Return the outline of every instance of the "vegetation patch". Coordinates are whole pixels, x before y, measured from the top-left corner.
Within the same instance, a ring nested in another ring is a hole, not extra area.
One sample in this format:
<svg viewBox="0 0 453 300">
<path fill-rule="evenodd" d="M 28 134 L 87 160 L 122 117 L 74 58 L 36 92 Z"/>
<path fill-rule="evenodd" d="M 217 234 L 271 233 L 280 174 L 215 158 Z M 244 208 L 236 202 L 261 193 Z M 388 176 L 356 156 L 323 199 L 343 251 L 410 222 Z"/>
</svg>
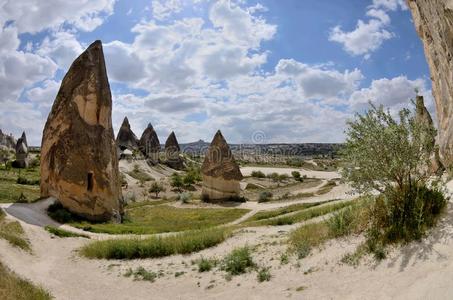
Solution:
<svg viewBox="0 0 453 300">
<path fill-rule="evenodd" d="M 18 221 L 10 221 L 6 220 L 4 211 L 0 209 L 0 238 L 5 240 L 9 242 L 13 246 L 17 247 L 26 251 L 31 251 L 31 247 L 29 241 L 24 237 L 25 233 L 22 227 Z"/>
<path fill-rule="evenodd" d="M 168 256 L 176 254 L 186 254 L 200 251 L 207 248 L 212 247 L 222 242 L 233 234 L 230 228 L 215 228 L 202 230 L 192 231 L 161 237 L 153 237 L 142 239 L 135 238 L 133 239 L 116 239 L 101 241 L 95 241 L 83 247 L 79 252 L 84 256 L 89 258 L 108 259 L 125 259 L 152 258 Z"/>
<path fill-rule="evenodd" d="M 140 181 L 142 182 L 151 181 L 155 179 L 147 173 L 140 169 L 141 168 L 137 165 L 134 165 L 134 169 L 132 171 L 128 172 L 127 173 L 127 174 L 135 179 Z"/>
<path fill-rule="evenodd" d="M 271 277 L 270 268 L 268 267 L 263 267 L 258 270 L 257 277 L 258 282 L 270 281 Z"/>
<path fill-rule="evenodd" d="M 250 248 L 246 246 L 244 247 L 234 249 L 230 254 L 228 254 L 224 259 L 222 265 L 222 270 L 226 271 L 229 275 L 238 275 L 246 273 L 250 269 L 256 267 L 252 257 Z"/>
<path fill-rule="evenodd" d="M 135 270 L 134 270 L 130 268 L 128 270 L 124 275 L 125 277 L 129 277 L 133 276 L 134 278 L 134 280 L 140 280 L 154 282 L 155 280 L 158 276 L 158 274 L 154 272 L 146 270 L 146 269 L 140 266 Z"/>
<path fill-rule="evenodd" d="M 87 238 L 89 239 L 90 237 L 88 235 L 80 234 L 72 232 L 66 230 L 51 226 L 47 226 L 46 225 L 45 230 L 54 235 L 62 238 L 77 237 Z"/>
<path fill-rule="evenodd" d="M 0 262 L 0 299 L 9 300 L 27 300 L 31 299 L 36 300 L 49 300 L 53 298 L 47 291 L 40 287 L 36 286 L 30 282 L 19 277 L 11 271 L 5 266 Z"/>
<path fill-rule="evenodd" d="M 126 209 L 126 219 L 123 224 L 105 223 L 94 224 L 86 222 L 75 222 L 70 224 L 76 227 L 88 231 L 100 233 L 121 234 L 150 234 L 166 232 L 175 232 L 179 231 L 203 229 L 213 227 L 231 222 L 239 218 L 248 212 L 248 209 L 208 208 L 178 208 L 166 205 L 161 205 L 157 206 L 140 206 Z"/>
</svg>

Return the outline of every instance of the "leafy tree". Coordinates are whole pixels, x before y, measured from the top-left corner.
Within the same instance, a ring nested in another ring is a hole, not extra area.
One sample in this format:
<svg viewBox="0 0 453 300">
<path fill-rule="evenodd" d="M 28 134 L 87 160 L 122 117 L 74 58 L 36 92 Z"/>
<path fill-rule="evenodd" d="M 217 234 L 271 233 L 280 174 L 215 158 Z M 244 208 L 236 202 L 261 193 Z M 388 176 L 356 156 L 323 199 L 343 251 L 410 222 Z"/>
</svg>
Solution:
<svg viewBox="0 0 453 300">
<path fill-rule="evenodd" d="M 183 178 L 183 182 L 185 186 L 190 186 L 195 183 L 195 177 L 193 173 L 187 173 Z"/>
<path fill-rule="evenodd" d="M 299 171 L 292 171 L 291 174 L 295 180 L 299 180 L 301 179 L 301 175 Z"/>
<path fill-rule="evenodd" d="M 258 170 L 259 171 L 252 171 L 251 176 L 257 178 L 265 178 L 266 176 L 263 172 Z"/>
<path fill-rule="evenodd" d="M 367 246 L 378 257 L 382 257 L 382 246 L 387 243 L 402 240 L 408 241 L 420 238 L 427 227 L 433 226 L 446 202 L 443 191 L 439 181 L 430 179 L 430 157 L 433 153 L 434 149 L 433 141 L 436 134 L 436 129 L 422 122 L 417 122 L 415 115 L 409 109 L 402 109 L 396 119 L 381 106 L 377 107 L 370 103 L 370 109 L 362 115 L 357 114 L 354 120 L 348 121 L 346 130 L 347 140 L 341 152 L 344 160 L 344 166 L 342 170 L 342 176 L 356 191 L 367 193 L 374 191 L 380 192 L 371 208 L 371 225 L 367 233 Z"/>
<path fill-rule="evenodd" d="M 175 172 L 171 175 L 170 181 L 170 185 L 174 188 L 178 190 L 178 192 L 181 192 L 181 190 L 184 185 L 183 179 L 182 178 L 179 173 Z"/>
<path fill-rule="evenodd" d="M 166 190 L 162 184 L 155 181 L 154 181 L 151 186 L 149 190 L 150 193 L 155 193 L 157 199 L 159 197 L 159 193 L 161 192 L 165 192 L 165 190 Z"/>
</svg>

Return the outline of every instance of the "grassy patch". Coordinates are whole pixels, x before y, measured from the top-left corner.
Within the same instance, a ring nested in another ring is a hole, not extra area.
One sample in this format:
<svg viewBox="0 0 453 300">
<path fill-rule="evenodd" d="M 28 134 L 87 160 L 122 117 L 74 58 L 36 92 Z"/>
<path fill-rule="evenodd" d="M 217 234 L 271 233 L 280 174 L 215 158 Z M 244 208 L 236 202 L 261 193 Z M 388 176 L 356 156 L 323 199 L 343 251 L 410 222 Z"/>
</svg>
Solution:
<svg viewBox="0 0 453 300">
<path fill-rule="evenodd" d="M 0 208 L 0 238 L 6 240 L 12 245 L 26 251 L 31 251 L 31 247 L 29 242 L 24 238 L 25 233 L 22 227 L 18 221 L 7 221 L 5 218 L 5 213 Z"/>
<path fill-rule="evenodd" d="M 75 233 L 61 229 L 56 227 L 51 226 L 47 226 L 46 225 L 45 230 L 54 235 L 63 238 L 74 237 L 91 238 L 87 235 Z"/>
<path fill-rule="evenodd" d="M 369 218 L 367 214 L 369 202 L 361 198 L 357 200 L 348 202 L 351 204 L 355 204 L 337 212 L 329 219 L 318 223 L 306 224 L 291 232 L 289 239 L 289 251 L 295 253 L 300 259 L 308 256 L 312 248 L 317 246 L 329 239 L 347 235 L 354 232 L 360 232 L 365 229 Z"/>
<path fill-rule="evenodd" d="M 270 268 L 268 267 L 263 267 L 258 270 L 257 277 L 258 282 L 270 281 L 271 277 Z"/>
<path fill-rule="evenodd" d="M 252 257 L 250 248 L 246 246 L 247 247 L 236 248 L 229 254 L 224 258 L 222 268 L 224 270 L 231 275 L 239 275 L 247 272 L 251 268 L 256 267 Z"/>
<path fill-rule="evenodd" d="M 125 207 L 127 210 L 141 207 L 148 206 L 153 206 L 175 202 L 175 200 L 171 199 L 163 199 L 159 200 L 150 200 L 137 202 L 133 202 L 127 203 L 127 206 Z"/>
<path fill-rule="evenodd" d="M 273 210 L 263 211 L 261 211 L 252 216 L 248 219 L 243 222 L 259 221 L 260 220 L 272 218 L 282 215 L 305 209 L 327 203 L 336 200 L 331 200 L 329 201 L 319 202 L 307 203 L 303 203 L 290 205 L 285 207 Z"/>
<path fill-rule="evenodd" d="M 321 195 L 325 194 L 329 192 L 336 186 L 337 186 L 336 182 L 334 180 L 330 180 L 316 192 L 317 195 Z"/>
<path fill-rule="evenodd" d="M 134 166 L 134 169 L 131 171 L 127 172 L 127 174 L 137 180 L 146 182 L 147 181 L 151 181 L 155 180 L 154 178 L 147 173 L 142 170 L 137 166 Z"/>
<path fill-rule="evenodd" d="M 86 222 L 76 223 L 70 223 L 74 226 L 91 232 L 117 234 L 150 234 L 166 232 L 173 232 L 191 230 L 204 229 L 231 222 L 250 211 L 246 209 L 233 209 L 221 208 L 217 209 L 199 208 L 177 208 L 166 205 L 160 205 L 158 206 L 144 206 L 127 209 L 127 221 L 122 224 L 107 223 L 97 224 L 91 224 Z"/>
<path fill-rule="evenodd" d="M 198 272 L 207 272 L 217 265 L 217 260 L 212 259 L 208 259 L 201 257 L 197 262 L 198 268 Z"/>
<path fill-rule="evenodd" d="M 231 230 L 227 228 L 216 228 L 203 230 L 191 231 L 163 237 L 152 237 L 144 239 L 117 239 L 93 242 L 83 247 L 79 252 L 84 256 L 89 258 L 108 259 L 125 259 L 148 258 L 162 257 L 177 254 L 186 254 L 200 251 L 206 248 L 212 247 L 222 242 L 232 234 Z"/>
<path fill-rule="evenodd" d="M 36 300 L 45 300 L 52 299 L 52 296 L 46 291 L 42 288 L 34 285 L 30 282 L 26 280 L 22 279 L 8 269 L 0 262 L 0 299 L 9 300 L 27 300 L 31 299 Z"/>
<path fill-rule="evenodd" d="M 155 280 L 158 276 L 158 274 L 154 272 L 146 270 L 146 269 L 140 266 L 136 270 L 128 269 L 128 270 L 124 275 L 125 277 L 129 277 L 133 276 L 134 278 L 134 280 L 140 280 L 154 282 Z"/>
<path fill-rule="evenodd" d="M 14 181 L 5 180 L 0 178 L 0 203 L 12 203 L 17 202 L 22 194 L 25 196 L 28 202 L 32 202 L 36 200 L 40 197 L 40 187 L 36 185 L 26 185 L 18 184 Z"/>
<path fill-rule="evenodd" d="M 311 219 L 317 217 L 331 213 L 335 211 L 351 205 L 355 202 L 353 201 L 344 201 L 341 202 L 325 205 L 310 208 L 302 210 L 293 214 L 285 216 L 285 215 L 278 217 L 243 223 L 244 225 L 251 226 L 274 226 L 289 225 L 297 223 Z"/>
</svg>

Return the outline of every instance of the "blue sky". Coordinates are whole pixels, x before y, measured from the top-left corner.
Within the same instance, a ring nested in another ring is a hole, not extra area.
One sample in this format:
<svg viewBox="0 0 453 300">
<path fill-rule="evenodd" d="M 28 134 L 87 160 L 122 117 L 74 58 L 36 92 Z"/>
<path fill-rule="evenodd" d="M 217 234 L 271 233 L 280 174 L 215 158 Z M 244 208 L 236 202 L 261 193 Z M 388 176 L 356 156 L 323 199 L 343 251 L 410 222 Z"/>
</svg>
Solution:
<svg viewBox="0 0 453 300">
<path fill-rule="evenodd" d="M 0 1 L 0 71 L 0 91 L 3 96 L 0 100 L 0 128 L 17 136 L 25 129 L 32 144 L 39 145 L 44 124 L 62 78 L 73 60 L 95 39 L 103 41 L 113 100 L 113 122 L 115 133 L 126 114 L 138 137 L 150 121 L 154 125 L 162 143 L 173 129 L 181 143 L 201 139 L 210 140 L 217 129 L 221 129 L 228 141 L 233 143 L 268 142 L 341 142 L 344 138 L 345 121 L 356 112 L 365 110 L 369 100 L 383 104 L 393 111 L 409 106 L 416 87 L 425 97 L 427 106 L 434 114 L 431 93 L 431 84 L 421 42 L 417 35 L 408 10 L 403 0 L 249 0 L 123 0 L 41 1 L 37 0 Z"/>
</svg>

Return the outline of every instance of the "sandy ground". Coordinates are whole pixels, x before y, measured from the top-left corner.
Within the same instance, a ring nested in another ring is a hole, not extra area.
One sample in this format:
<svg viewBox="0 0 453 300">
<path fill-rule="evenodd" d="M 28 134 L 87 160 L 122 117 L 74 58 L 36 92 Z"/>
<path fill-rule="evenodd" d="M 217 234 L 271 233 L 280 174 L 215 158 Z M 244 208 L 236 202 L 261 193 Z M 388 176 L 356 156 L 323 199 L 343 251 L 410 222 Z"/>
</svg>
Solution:
<svg viewBox="0 0 453 300">
<path fill-rule="evenodd" d="M 21 222 L 33 248 L 32 255 L 12 247 L 0 239 L 0 260 L 20 275 L 44 286 L 58 299 L 247 299 L 452 299 L 453 287 L 451 283 L 453 276 L 453 204 L 449 204 L 448 211 L 436 229 L 423 241 L 392 250 L 388 258 L 378 264 L 371 259 L 367 259 L 356 268 L 339 263 L 344 254 L 352 252 L 363 238 L 354 236 L 346 239 L 332 240 L 301 261 L 292 256 L 288 264 L 281 265 L 280 256 L 286 249 L 284 243 L 287 233 L 300 225 L 251 228 L 242 230 L 222 244 L 192 255 L 179 255 L 158 259 L 149 259 L 125 261 L 89 260 L 78 256 L 77 249 L 91 241 L 81 238 L 54 238 L 41 227 L 47 224 L 56 225 L 41 212 L 46 204 L 42 202 L 31 205 L 27 204 L 1 205 L 7 208 L 8 218 L 17 219 Z M 218 270 L 199 274 L 191 261 L 202 257 L 222 257 L 236 247 L 245 245 L 253 246 L 254 258 L 258 265 L 271 267 L 272 280 L 258 284 L 255 271 L 226 281 L 224 272 Z M 127 269 L 139 267 L 164 274 L 154 282 L 138 281 L 123 276 Z M 344 196 L 348 189 L 344 186 L 337 186 L 328 194 L 306 199 L 302 201 L 318 201 L 333 195 Z M 267 203 L 266 210 L 288 204 L 283 203 Z M 252 208 L 258 203 L 246 203 L 241 206 Z M 176 278 L 175 272 L 186 272 Z M 449 189 L 453 191 L 453 182 L 449 182 Z"/>
</svg>

